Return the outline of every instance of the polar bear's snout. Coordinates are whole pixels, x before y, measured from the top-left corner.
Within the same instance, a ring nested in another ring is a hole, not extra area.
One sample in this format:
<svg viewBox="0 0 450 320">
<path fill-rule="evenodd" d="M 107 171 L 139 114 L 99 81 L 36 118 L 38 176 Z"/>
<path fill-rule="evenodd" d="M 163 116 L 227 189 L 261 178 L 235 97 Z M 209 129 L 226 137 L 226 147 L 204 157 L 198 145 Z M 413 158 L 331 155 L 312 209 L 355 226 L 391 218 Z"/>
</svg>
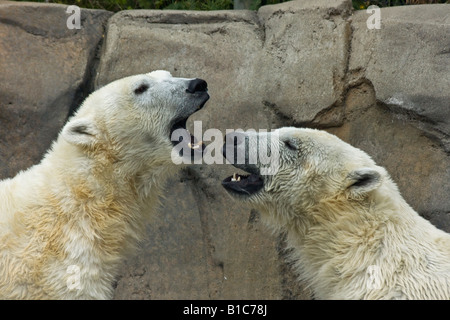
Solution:
<svg viewBox="0 0 450 320">
<path fill-rule="evenodd" d="M 187 158 L 193 161 L 197 154 L 200 158 L 202 156 L 206 146 L 203 142 L 198 140 L 187 130 L 186 125 L 188 118 L 197 111 L 201 110 L 209 99 L 207 82 L 203 79 L 195 78 L 193 79 L 187 79 L 186 88 L 182 98 L 186 100 L 177 108 L 175 116 L 170 123 L 170 136 L 173 146 L 179 148 L 179 156 L 182 158 Z"/>
<path fill-rule="evenodd" d="M 185 90 L 186 94 L 184 99 L 187 99 L 179 107 L 174 118 L 172 119 L 171 124 L 170 135 L 172 136 L 173 132 L 177 129 L 186 129 L 186 122 L 189 116 L 203 108 L 203 107 L 210 98 L 207 87 L 207 82 L 202 79 L 196 78 L 189 81 Z"/>
<path fill-rule="evenodd" d="M 226 135 L 224 144 L 222 150 L 223 156 L 234 166 L 249 173 L 249 175 L 243 175 L 235 173 L 231 176 L 225 178 L 222 182 L 223 187 L 229 192 L 234 195 L 243 195 L 248 196 L 257 192 L 263 188 L 264 184 L 263 178 L 260 174 L 260 168 L 257 162 L 251 160 L 257 151 L 256 145 L 253 140 L 257 139 L 257 135 L 250 135 L 239 132 L 234 132 Z"/>
<path fill-rule="evenodd" d="M 185 111 L 184 109 L 181 113 L 187 113 L 188 116 L 197 111 L 203 108 L 205 104 L 209 99 L 207 83 L 205 80 L 197 78 L 189 81 L 187 87 L 186 92 L 188 95 L 188 99 L 194 107 L 194 109 L 190 108 L 192 107 L 184 106 Z"/>
</svg>

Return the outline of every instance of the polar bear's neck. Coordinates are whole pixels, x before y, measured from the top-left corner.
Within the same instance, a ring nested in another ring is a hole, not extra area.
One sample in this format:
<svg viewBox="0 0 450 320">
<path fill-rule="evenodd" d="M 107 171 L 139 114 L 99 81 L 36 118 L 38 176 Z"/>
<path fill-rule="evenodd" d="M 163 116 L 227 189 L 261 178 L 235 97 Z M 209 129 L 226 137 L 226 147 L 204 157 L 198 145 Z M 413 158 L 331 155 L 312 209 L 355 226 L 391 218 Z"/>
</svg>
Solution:
<svg viewBox="0 0 450 320">
<path fill-rule="evenodd" d="M 48 179 L 48 191 L 58 198 L 58 202 L 70 204 L 67 208 L 61 208 L 65 213 L 75 214 L 74 219 L 79 219 L 78 212 L 82 212 L 93 221 L 101 221 L 103 218 L 105 222 L 113 219 L 117 226 L 115 233 L 120 232 L 118 226 L 122 223 L 124 229 L 132 228 L 134 233 L 145 224 L 144 220 L 152 214 L 156 208 L 167 178 L 170 174 L 170 168 L 163 166 L 150 169 L 145 167 L 135 171 L 130 170 L 108 159 L 89 159 L 75 149 L 53 148 L 53 151 L 48 154 L 41 164 L 41 172 L 46 171 Z M 92 231 L 96 232 L 110 227 L 106 225 L 98 224 L 92 227 L 99 229 Z"/>
<path fill-rule="evenodd" d="M 94 164 L 92 159 L 87 159 L 75 149 L 54 147 L 39 164 L 18 175 L 17 185 L 26 185 L 26 200 L 21 209 L 27 216 L 25 229 L 30 230 L 26 234 L 30 237 L 27 241 L 30 245 L 30 250 L 40 253 L 39 259 L 42 263 L 38 276 L 53 278 L 70 266 L 79 266 L 86 292 L 102 292 L 109 294 L 103 298 L 110 298 L 112 293 L 111 281 L 115 276 L 119 263 L 144 236 L 146 221 L 156 210 L 165 180 L 169 174 L 169 169 L 159 168 L 152 171 L 138 172 L 131 176 L 128 172 L 122 172 L 117 167 Z M 69 292 L 83 296 L 84 291 L 78 292 Z M 54 296 L 62 297 L 62 292 Z M 63 287 L 63 293 L 68 289 Z"/>
<path fill-rule="evenodd" d="M 291 258 L 300 276 L 309 283 L 319 298 L 363 298 L 367 292 L 346 292 L 342 285 L 347 284 L 351 281 L 365 281 L 368 269 L 372 266 L 380 266 L 386 270 L 393 269 L 383 264 L 392 262 L 388 257 L 397 257 L 407 244 L 399 243 L 399 238 L 407 243 L 411 238 L 428 230 L 431 225 L 417 214 L 403 199 L 399 193 L 392 195 L 393 189 L 387 188 L 372 198 L 353 202 L 346 199 L 334 198 L 320 204 L 307 213 L 309 217 L 287 227 L 287 245 L 291 250 Z M 392 193 L 382 194 L 385 190 Z M 393 242 L 391 237 L 398 237 Z"/>
</svg>

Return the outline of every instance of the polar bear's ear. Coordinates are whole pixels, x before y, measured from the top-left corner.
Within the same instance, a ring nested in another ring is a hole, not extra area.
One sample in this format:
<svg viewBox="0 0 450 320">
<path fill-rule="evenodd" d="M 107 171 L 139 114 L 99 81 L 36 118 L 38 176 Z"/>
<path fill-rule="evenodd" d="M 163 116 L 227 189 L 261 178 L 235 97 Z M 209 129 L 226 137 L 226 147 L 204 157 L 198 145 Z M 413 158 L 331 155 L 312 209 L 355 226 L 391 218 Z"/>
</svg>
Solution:
<svg viewBox="0 0 450 320">
<path fill-rule="evenodd" d="M 350 197 L 357 197 L 362 196 L 367 193 L 377 188 L 381 185 L 382 179 L 381 173 L 375 169 L 371 168 L 361 168 L 350 172 L 347 176 L 347 189 L 349 193 Z"/>
<path fill-rule="evenodd" d="M 92 120 L 88 119 L 77 119 L 68 122 L 62 131 L 62 135 L 66 141 L 70 143 L 75 145 L 88 146 L 94 144 L 97 139 L 98 130 L 95 124 Z"/>
</svg>

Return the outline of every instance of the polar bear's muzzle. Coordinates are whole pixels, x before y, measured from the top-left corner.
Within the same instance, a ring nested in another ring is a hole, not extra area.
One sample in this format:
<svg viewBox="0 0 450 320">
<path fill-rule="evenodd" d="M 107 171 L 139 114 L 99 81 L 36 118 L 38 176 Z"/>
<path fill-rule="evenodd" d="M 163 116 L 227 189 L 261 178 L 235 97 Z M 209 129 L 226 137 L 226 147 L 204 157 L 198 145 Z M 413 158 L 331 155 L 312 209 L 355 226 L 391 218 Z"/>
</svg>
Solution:
<svg viewBox="0 0 450 320">
<path fill-rule="evenodd" d="M 255 174 L 243 175 L 235 173 L 233 175 L 226 178 L 222 181 L 222 185 L 224 188 L 232 193 L 242 195 L 250 195 L 255 193 L 262 189 L 264 185 L 263 178 L 259 175 Z"/>
<path fill-rule="evenodd" d="M 170 137 L 173 145 L 175 146 L 181 143 L 186 144 L 191 151 L 191 156 L 197 152 L 203 152 L 205 146 L 202 141 L 197 141 L 195 137 L 186 129 L 186 124 L 189 117 L 194 113 L 202 109 L 205 104 L 209 100 L 209 96 L 207 88 L 207 82 L 201 79 L 195 78 L 197 79 L 190 80 L 185 91 L 186 97 L 186 101 L 177 109 L 177 114 L 170 123 Z M 180 148 L 181 151 L 187 148 Z M 183 153 L 179 155 L 183 158 Z"/>
<path fill-rule="evenodd" d="M 226 137 L 226 142 L 223 147 L 222 152 L 225 158 L 234 166 L 250 174 L 245 175 L 234 173 L 233 175 L 226 178 L 222 181 L 222 186 L 232 194 L 249 196 L 257 192 L 263 188 L 264 182 L 263 178 L 260 173 L 260 167 L 256 164 L 251 164 L 249 155 L 251 151 L 249 148 L 248 136 L 236 132 Z M 232 135 L 232 139 L 228 138 Z"/>
</svg>

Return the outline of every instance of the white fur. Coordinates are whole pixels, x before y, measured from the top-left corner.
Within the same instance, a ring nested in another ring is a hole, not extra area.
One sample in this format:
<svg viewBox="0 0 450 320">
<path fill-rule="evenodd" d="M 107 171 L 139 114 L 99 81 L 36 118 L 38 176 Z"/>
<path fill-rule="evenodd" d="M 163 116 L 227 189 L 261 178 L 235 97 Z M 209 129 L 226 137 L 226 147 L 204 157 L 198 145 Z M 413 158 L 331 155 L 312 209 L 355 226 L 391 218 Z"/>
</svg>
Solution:
<svg viewBox="0 0 450 320">
<path fill-rule="evenodd" d="M 364 152 L 323 131 L 310 129 L 282 128 L 277 131 L 280 137 L 280 168 L 276 176 L 264 176 L 265 184 L 263 191 L 246 198 L 260 210 L 264 222 L 277 231 L 286 232 L 288 245 L 292 253 L 291 258 L 302 280 L 310 286 L 316 299 L 450 299 L 450 235 L 438 229 L 416 213 L 405 201 L 384 168 L 380 167 Z M 290 140 L 299 150 L 291 150 L 284 145 L 285 140 Z"/>
<path fill-rule="evenodd" d="M 40 164 L 20 173 L 12 179 L 0 181 L 0 298 L 19 299 L 56 299 L 91 298 L 102 299 L 111 298 L 113 293 L 112 285 L 119 263 L 144 235 L 145 220 L 154 213 L 166 179 L 175 168 L 171 160 L 172 146 L 169 135 L 169 123 L 180 111 L 181 106 L 197 107 L 186 92 L 189 79 L 173 78 L 168 72 L 158 71 L 153 73 L 138 75 L 118 80 L 100 89 L 88 97 L 77 113 L 65 126 Z M 133 91 L 143 85 L 149 88 L 138 95 Z"/>
</svg>

